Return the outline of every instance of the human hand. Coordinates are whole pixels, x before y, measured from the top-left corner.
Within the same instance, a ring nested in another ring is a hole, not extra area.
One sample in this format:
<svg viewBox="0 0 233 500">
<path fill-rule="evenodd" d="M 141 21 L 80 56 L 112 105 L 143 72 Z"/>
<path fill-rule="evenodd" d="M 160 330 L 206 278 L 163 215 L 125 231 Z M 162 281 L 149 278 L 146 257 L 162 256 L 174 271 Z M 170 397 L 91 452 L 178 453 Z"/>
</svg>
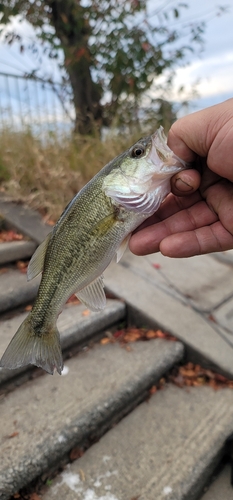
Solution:
<svg viewBox="0 0 233 500">
<path fill-rule="evenodd" d="M 175 257 L 185 257 L 212 252 L 228 250 L 233 248 L 233 98 L 222 103 L 184 117 L 173 124 L 168 135 L 168 144 L 174 153 L 186 161 L 191 162 L 197 170 L 187 170 L 174 175 L 171 181 L 171 188 L 172 192 L 166 199 L 157 212 L 135 231 L 131 238 L 129 246 L 131 251 L 139 256 L 159 251 L 166 256 Z"/>
</svg>

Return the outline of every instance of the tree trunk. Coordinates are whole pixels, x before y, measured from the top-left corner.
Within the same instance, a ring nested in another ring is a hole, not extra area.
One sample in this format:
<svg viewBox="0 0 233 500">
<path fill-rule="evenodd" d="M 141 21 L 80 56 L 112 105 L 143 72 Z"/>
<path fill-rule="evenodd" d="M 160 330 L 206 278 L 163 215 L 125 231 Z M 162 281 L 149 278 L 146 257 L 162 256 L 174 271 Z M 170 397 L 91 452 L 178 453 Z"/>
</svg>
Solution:
<svg viewBox="0 0 233 500">
<path fill-rule="evenodd" d="M 75 120 L 75 131 L 83 135 L 95 133 L 96 129 L 100 129 L 102 120 L 102 108 L 100 104 L 101 92 L 97 85 L 92 79 L 90 69 L 92 61 L 90 52 L 88 46 L 88 40 L 91 33 L 90 27 L 88 21 L 84 16 L 84 8 L 80 6 L 77 0 L 54 0 L 49 3 L 51 10 L 51 24 L 55 29 L 56 35 L 61 42 L 64 53 L 66 70 L 69 76 L 73 92 L 73 101 L 76 115 Z"/>
</svg>

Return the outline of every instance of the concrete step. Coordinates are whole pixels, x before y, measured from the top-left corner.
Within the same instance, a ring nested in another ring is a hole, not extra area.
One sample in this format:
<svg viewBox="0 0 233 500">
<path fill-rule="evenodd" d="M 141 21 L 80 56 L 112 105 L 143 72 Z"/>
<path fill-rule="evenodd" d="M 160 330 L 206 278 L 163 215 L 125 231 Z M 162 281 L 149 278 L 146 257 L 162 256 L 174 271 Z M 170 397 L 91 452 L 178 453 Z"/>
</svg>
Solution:
<svg viewBox="0 0 233 500">
<path fill-rule="evenodd" d="M 19 260 L 24 259 L 30 258 L 34 252 L 37 246 L 35 242 L 31 241 L 21 240 L 23 241 L 14 241 L 10 242 L 0 243 L 0 265 L 2 265 Z"/>
<path fill-rule="evenodd" d="M 0 499 L 6 500 L 19 489 L 53 465 L 60 462 L 73 447 L 97 438 L 115 422 L 125 415 L 148 394 L 148 389 L 175 363 L 183 358 L 183 346 L 179 343 L 157 339 L 151 341 L 134 343 L 129 350 L 117 344 L 97 345 L 89 350 L 81 352 L 75 357 L 66 362 L 65 376 L 47 375 L 28 382 L 15 391 L 10 393 L 1 401 L 0 424 Z M 143 435 L 140 429 L 138 438 Z M 150 403 L 145 406 L 150 409 Z M 142 426 L 148 426 L 145 421 Z M 111 454 L 109 449 L 106 455 Z"/>
<path fill-rule="evenodd" d="M 80 458 L 67 467 L 57 478 L 52 481 L 52 485 L 42 497 L 42 500 L 54 500 L 58 498 L 88 500 L 130 500 L 134 499 L 147 500 L 196 500 L 205 484 L 223 453 L 225 441 L 233 429 L 233 391 L 229 390 L 215 391 L 207 387 L 191 388 L 187 391 L 169 384 L 164 389 L 155 393 L 148 402 L 143 403 L 107 433 Z M 224 498 L 220 495 L 217 500 Z"/>
<path fill-rule="evenodd" d="M 38 288 L 40 281 L 40 277 L 34 279 L 29 282 L 27 282 L 26 274 L 21 272 L 17 269 L 5 268 L 4 272 L 0 273 L 0 313 L 16 308 L 24 304 L 28 303 L 33 302 L 37 294 Z"/>
<path fill-rule="evenodd" d="M 125 320 L 126 316 L 126 306 L 122 301 L 108 299 L 105 309 L 101 313 L 88 311 L 85 306 L 81 304 L 75 305 L 67 305 L 59 317 L 57 324 L 61 337 L 61 344 L 63 352 L 75 347 L 86 345 L 92 340 L 104 334 L 104 331 Z M 0 340 L 0 357 L 1 357 L 11 339 L 28 313 L 23 313 L 7 320 L 0 321 L 0 329 L 1 333 Z M 0 369 L 0 384 L 7 382 L 19 375 L 24 373 L 33 367 L 29 365 L 16 370 Z"/>
<path fill-rule="evenodd" d="M 128 252 L 119 264 L 112 264 L 104 273 L 106 288 L 112 293 L 125 301 L 131 314 L 131 321 L 155 325 L 162 329 L 171 333 L 185 344 L 188 359 L 222 373 L 233 379 L 233 332 L 224 329 L 224 322 L 217 322 L 221 312 L 233 315 L 233 303 L 232 299 L 233 289 L 233 270 L 225 264 L 219 262 L 210 256 L 205 256 L 195 259 L 169 259 L 159 254 L 145 257 L 137 257 Z M 230 303 L 230 313 L 225 305 Z M 225 322 L 229 325 L 231 317 Z M 215 311 L 218 311 L 215 322 Z"/>
<path fill-rule="evenodd" d="M 230 463 L 227 463 L 221 471 L 210 485 L 210 486 L 205 489 L 207 490 L 200 498 L 200 500 L 233 500 L 233 487 L 231 484 L 231 468 Z"/>
<path fill-rule="evenodd" d="M 0 195 L 0 216 L 10 227 L 14 227 L 16 229 L 21 233 L 26 235 L 38 244 L 40 244 L 45 238 L 52 228 L 48 225 L 44 223 L 39 213 L 35 211 L 21 203 L 17 203 L 10 200 L 5 197 L 2 192 Z"/>
</svg>

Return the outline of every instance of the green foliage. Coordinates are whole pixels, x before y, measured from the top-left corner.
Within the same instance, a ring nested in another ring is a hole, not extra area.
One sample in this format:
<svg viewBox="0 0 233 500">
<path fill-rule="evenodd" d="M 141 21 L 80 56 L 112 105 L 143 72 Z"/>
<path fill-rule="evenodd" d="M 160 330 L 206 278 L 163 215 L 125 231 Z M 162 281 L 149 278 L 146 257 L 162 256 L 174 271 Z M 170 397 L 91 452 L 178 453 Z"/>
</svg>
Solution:
<svg viewBox="0 0 233 500">
<path fill-rule="evenodd" d="M 63 61 L 61 71 L 65 85 L 70 84 L 76 113 L 76 130 L 83 134 L 93 132 L 95 126 L 109 125 L 119 117 L 119 123 L 122 122 L 123 112 L 138 122 L 138 113 L 144 96 L 155 84 L 158 76 L 165 74 L 170 84 L 175 66 L 187 62 L 187 54 L 202 45 L 205 22 L 191 23 L 188 27 L 180 29 L 176 27 L 183 10 L 189 5 L 178 1 L 174 7 L 173 2 L 165 2 L 148 14 L 148 0 L 65 0 L 2 0 L 0 7 L 2 30 L 9 24 L 12 17 L 18 16 L 18 19 L 26 19 L 34 26 L 37 40 L 32 46 L 35 55 L 38 41 L 42 43 L 46 54 L 52 58 L 58 58 L 59 53 L 63 55 Z M 9 43 L 20 42 L 21 50 L 25 50 L 25 41 L 15 32 L 5 31 L 5 40 Z"/>
</svg>

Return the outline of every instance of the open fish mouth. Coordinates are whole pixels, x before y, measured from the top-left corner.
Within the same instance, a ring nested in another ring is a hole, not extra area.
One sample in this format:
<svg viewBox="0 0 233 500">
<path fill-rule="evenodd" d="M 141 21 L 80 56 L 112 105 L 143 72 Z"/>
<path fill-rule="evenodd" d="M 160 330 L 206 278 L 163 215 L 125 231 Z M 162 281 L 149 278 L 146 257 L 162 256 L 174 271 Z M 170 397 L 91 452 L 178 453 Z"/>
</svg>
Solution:
<svg viewBox="0 0 233 500">
<path fill-rule="evenodd" d="M 151 149 L 148 155 L 148 160 L 157 165 L 158 170 L 157 171 L 157 176 L 160 171 L 163 174 L 168 174 L 166 173 L 172 174 L 172 172 L 176 173 L 184 169 L 187 169 L 188 167 L 187 163 L 176 155 L 172 151 L 167 144 L 167 139 L 165 135 L 164 131 L 161 126 L 151 137 L 152 141 Z"/>
</svg>

